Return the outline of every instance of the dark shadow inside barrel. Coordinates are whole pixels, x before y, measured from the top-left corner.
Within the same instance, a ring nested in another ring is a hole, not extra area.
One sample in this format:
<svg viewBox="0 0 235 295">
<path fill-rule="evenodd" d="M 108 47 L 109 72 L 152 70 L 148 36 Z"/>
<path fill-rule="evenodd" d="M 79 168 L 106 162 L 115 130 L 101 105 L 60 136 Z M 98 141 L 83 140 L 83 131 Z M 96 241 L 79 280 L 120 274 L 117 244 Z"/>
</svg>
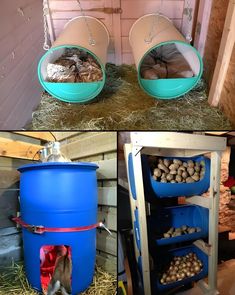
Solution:
<svg viewBox="0 0 235 295">
<path fill-rule="evenodd" d="M 155 97 L 162 98 L 169 98 L 178 97 L 186 93 L 196 85 L 200 79 L 202 74 L 203 66 L 201 58 L 198 52 L 188 43 L 180 41 L 169 41 L 167 42 L 163 42 L 153 47 L 145 54 L 140 62 L 138 72 L 139 83 L 146 92 Z"/>
</svg>

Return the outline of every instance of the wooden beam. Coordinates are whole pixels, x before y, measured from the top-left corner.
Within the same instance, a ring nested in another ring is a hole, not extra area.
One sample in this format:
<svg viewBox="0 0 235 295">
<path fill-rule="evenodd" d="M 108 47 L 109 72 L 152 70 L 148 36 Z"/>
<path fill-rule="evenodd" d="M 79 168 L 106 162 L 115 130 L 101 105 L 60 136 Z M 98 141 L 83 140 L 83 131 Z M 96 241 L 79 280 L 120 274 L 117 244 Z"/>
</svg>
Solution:
<svg viewBox="0 0 235 295">
<path fill-rule="evenodd" d="M 83 132 L 70 132 L 66 131 L 68 132 L 52 132 L 54 136 L 55 136 L 57 141 L 61 141 L 74 136 L 79 134 Z"/>
<path fill-rule="evenodd" d="M 234 0 L 230 0 L 228 7 L 224 28 L 220 46 L 219 52 L 215 69 L 211 86 L 208 101 L 210 105 L 214 106 L 218 106 L 220 100 L 221 94 L 226 76 L 231 58 L 232 53 L 235 42 L 235 4 Z"/>
<path fill-rule="evenodd" d="M 7 157 L 25 159 L 34 160 L 38 160 L 40 156 L 36 153 L 42 148 L 42 146 L 24 142 L 17 141 L 0 137 L 0 156 Z"/>
<path fill-rule="evenodd" d="M 194 45 L 202 56 L 204 56 L 204 52 L 205 48 L 207 35 L 208 31 L 210 18 L 212 7 L 213 0 L 200 0 L 199 2 L 198 17 L 197 21 L 196 28 L 195 36 Z"/>
<path fill-rule="evenodd" d="M 13 133 L 17 134 L 33 138 L 39 139 L 45 141 L 55 141 L 55 139 L 53 135 L 49 132 L 45 131 L 46 132 L 35 132 L 27 131 L 29 132 L 25 131 L 27 132 L 15 132 Z"/>
<path fill-rule="evenodd" d="M 116 132 L 98 132 L 93 135 L 86 138 L 81 139 L 68 144 L 61 147 L 62 152 L 68 157 L 72 160 L 73 159 L 77 159 L 90 156 L 91 155 L 95 155 L 108 152 L 115 151 L 117 150 L 117 137 Z"/>
</svg>

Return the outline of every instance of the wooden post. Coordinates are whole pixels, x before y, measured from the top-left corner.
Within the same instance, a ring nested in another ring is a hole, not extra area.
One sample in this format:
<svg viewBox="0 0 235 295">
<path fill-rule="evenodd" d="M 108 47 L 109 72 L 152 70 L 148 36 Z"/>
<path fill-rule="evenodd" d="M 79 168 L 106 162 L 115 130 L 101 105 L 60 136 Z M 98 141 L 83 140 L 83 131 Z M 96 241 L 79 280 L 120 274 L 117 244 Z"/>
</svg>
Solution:
<svg viewBox="0 0 235 295">
<path fill-rule="evenodd" d="M 211 247 L 208 264 L 208 286 L 210 291 L 216 291 L 217 287 L 217 274 L 218 252 L 218 222 L 219 208 L 220 186 L 220 178 L 221 156 L 221 151 L 216 151 L 211 153 L 211 164 L 210 187 L 210 199 L 212 200 L 211 205 L 212 207 L 210 211 L 209 218 L 209 244 Z"/>
<path fill-rule="evenodd" d="M 147 295 L 151 294 L 150 274 L 149 259 L 148 238 L 146 213 L 145 200 L 143 182 L 142 168 L 141 159 L 141 147 L 135 146 L 132 139 L 133 148 L 132 146 L 132 156 L 133 162 L 134 174 L 136 189 L 137 204 L 139 215 L 139 230 L 141 245 L 142 272 L 143 283 L 144 287 L 144 294 Z"/>
<path fill-rule="evenodd" d="M 230 0 L 227 12 L 221 43 L 218 56 L 216 65 L 210 90 L 208 101 L 210 105 L 214 106 L 218 106 L 220 100 L 221 94 L 226 76 L 228 69 L 232 53 L 235 42 L 235 0 Z"/>
</svg>

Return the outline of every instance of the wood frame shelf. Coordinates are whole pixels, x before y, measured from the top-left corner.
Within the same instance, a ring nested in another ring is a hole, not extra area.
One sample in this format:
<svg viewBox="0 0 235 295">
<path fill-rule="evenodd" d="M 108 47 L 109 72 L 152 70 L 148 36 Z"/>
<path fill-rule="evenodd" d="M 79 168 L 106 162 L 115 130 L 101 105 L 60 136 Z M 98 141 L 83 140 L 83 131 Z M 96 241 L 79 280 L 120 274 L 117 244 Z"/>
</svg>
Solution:
<svg viewBox="0 0 235 295">
<path fill-rule="evenodd" d="M 134 243 L 136 261 L 141 253 L 142 261 L 142 275 L 145 295 L 151 294 L 150 272 L 149 259 L 148 234 L 146 216 L 147 218 L 149 204 L 145 202 L 144 185 L 142 171 L 141 154 L 147 154 L 161 156 L 190 157 L 206 153 L 210 153 L 211 157 L 209 198 L 194 196 L 185 199 L 192 204 L 196 204 L 209 209 L 209 226 L 208 245 L 200 240 L 194 242 L 195 245 L 208 253 L 208 283 L 205 283 L 204 280 L 199 281 L 199 285 L 204 293 L 216 294 L 217 290 L 217 268 L 218 246 L 218 217 L 220 189 L 220 175 L 221 153 L 226 147 L 226 138 L 201 135 L 172 132 L 131 132 L 131 144 L 124 144 L 124 150 L 128 179 L 132 221 L 133 227 L 135 218 L 134 213 L 135 209 L 138 208 L 139 216 L 139 232 L 141 243 L 141 248 L 139 252 L 136 243 Z M 136 194 L 136 201 L 133 197 L 130 185 L 128 162 L 128 157 L 131 152 L 132 156 Z"/>
</svg>

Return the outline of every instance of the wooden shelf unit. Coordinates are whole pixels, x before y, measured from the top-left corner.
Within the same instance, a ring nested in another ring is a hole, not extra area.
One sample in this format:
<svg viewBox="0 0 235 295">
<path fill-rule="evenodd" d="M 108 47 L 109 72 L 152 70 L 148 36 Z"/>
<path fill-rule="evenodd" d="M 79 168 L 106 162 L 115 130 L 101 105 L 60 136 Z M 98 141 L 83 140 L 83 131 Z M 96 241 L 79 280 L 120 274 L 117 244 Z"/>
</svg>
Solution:
<svg viewBox="0 0 235 295">
<path fill-rule="evenodd" d="M 145 295 L 151 295 L 148 239 L 146 218 L 148 205 L 145 201 L 143 177 L 142 172 L 141 155 L 144 154 L 160 156 L 190 157 L 207 153 L 211 153 L 210 182 L 210 186 L 209 190 L 210 194 L 208 198 L 200 196 L 193 196 L 186 199 L 188 203 L 200 205 L 209 209 L 209 228 L 208 245 L 201 240 L 196 241 L 193 243 L 208 255 L 208 284 L 203 280 L 199 281 L 198 284 L 205 294 L 217 294 L 217 268 L 218 246 L 218 217 L 220 189 L 220 176 L 221 154 L 226 147 L 226 138 L 173 132 L 131 132 L 131 143 L 124 145 L 125 158 L 128 175 L 128 155 L 132 152 L 132 156 L 136 194 L 136 201 L 133 197 L 131 191 L 129 175 L 128 176 L 129 192 L 133 229 L 134 227 L 134 210 L 138 207 L 139 217 L 139 232 L 141 243 L 141 251 L 138 250 L 136 243 L 134 244 L 136 260 L 141 252 L 142 262 L 142 275 Z"/>
</svg>

